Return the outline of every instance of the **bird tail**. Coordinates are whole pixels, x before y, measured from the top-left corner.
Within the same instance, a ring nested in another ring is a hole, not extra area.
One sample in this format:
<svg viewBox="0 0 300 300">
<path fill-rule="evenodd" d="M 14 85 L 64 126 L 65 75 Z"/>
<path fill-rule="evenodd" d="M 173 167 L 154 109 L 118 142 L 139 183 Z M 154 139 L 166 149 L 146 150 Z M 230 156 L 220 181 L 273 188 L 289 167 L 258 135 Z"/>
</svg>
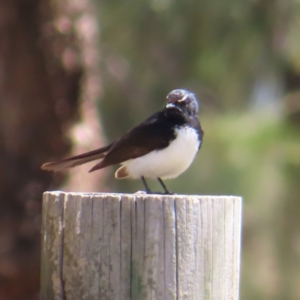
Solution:
<svg viewBox="0 0 300 300">
<path fill-rule="evenodd" d="M 107 151 L 110 149 L 111 145 L 108 145 L 108 146 L 101 148 L 85 153 L 75 156 L 58 161 L 44 163 L 41 167 L 41 169 L 49 171 L 60 171 L 64 169 L 70 168 L 84 164 L 88 162 L 100 159 L 105 157 Z"/>
</svg>

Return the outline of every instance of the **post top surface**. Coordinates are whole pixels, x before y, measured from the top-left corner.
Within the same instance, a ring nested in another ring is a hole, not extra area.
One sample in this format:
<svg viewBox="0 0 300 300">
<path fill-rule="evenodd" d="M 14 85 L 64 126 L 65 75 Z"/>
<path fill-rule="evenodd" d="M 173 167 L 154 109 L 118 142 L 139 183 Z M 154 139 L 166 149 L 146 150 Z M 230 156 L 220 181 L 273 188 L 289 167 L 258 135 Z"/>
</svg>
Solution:
<svg viewBox="0 0 300 300">
<path fill-rule="evenodd" d="M 197 195 L 175 194 L 170 195 L 162 194 L 148 194 L 142 191 L 139 191 L 135 193 L 129 194 L 131 193 L 115 193 L 93 192 L 75 192 L 53 191 L 47 191 L 43 193 L 45 194 L 43 195 L 53 195 L 57 196 L 57 197 L 61 195 L 66 196 L 70 195 L 74 196 L 89 197 L 107 197 L 116 198 L 120 197 L 135 198 L 137 197 L 142 198 L 153 199 L 162 198 L 166 199 L 167 198 L 177 199 L 190 198 L 198 198 L 205 199 L 203 198 L 212 199 L 233 199 L 233 198 L 242 200 L 242 196 L 230 195 Z"/>
</svg>

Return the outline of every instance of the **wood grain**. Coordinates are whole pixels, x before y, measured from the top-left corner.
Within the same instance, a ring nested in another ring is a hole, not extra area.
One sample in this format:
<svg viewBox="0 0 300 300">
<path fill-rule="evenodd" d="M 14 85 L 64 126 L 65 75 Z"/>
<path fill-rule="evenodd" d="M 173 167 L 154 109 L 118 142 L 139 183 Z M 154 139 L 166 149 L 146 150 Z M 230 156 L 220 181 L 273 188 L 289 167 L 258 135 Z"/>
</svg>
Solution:
<svg viewBox="0 0 300 300">
<path fill-rule="evenodd" d="M 148 300 L 163 299 L 169 300 L 186 299 L 191 300 L 212 299 L 237 300 L 239 296 L 240 256 L 241 244 L 241 221 L 242 201 L 240 197 L 230 196 L 193 196 L 177 195 L 113 194 L 48 192 L 44 194 L 43 209 L 43 228 L 41 298 L 46 300 L 55 299 L 107 300 L 118 299 Z"/>
</svg>

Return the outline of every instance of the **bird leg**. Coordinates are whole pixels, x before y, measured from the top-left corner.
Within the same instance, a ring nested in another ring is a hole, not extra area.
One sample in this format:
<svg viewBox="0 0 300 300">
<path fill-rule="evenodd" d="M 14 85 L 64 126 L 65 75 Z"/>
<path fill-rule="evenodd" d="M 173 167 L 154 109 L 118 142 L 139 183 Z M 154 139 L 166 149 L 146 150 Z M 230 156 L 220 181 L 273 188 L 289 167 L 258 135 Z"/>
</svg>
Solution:
<svg viewBox="0 0 300 300">
<path fill-rule="evenodd" d="M 163 188 L 165 192 L 165 194 L 174 194 L 169 191 L 164 183 L 161 178 L 157 177 L 157 178 L 159 182 Z"/>
<path fill-rule="evenodd" d="M 143 175 L 141 178 L 141 179 L 145 187 L 146 192 L 147 194 L 151 194 L 152 193 L 148 186 L 144 177 Z"/>
</svg>

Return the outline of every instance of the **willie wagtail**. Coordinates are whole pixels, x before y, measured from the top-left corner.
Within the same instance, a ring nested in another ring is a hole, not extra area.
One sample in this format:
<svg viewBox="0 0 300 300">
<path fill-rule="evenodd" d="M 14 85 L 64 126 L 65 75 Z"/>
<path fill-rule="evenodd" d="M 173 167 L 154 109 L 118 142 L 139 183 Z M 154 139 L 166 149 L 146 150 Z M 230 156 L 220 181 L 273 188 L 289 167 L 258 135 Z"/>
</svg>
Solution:
<svg viewBox="0 0 300 300">
<path fill-rule="evenodd" d="M 116 179 L 131 178 L 141 178 L 145 187 L 147 194 L 151 192 L 146 182 L 145 178 L 157 178 L 164 190 L 166 194 L 171 194 L 161 179 L 175 178 L 183 172 L 189 167 L 200 148 L 204 132 L 201 128 L 198 118 L 198 103 L 194 94 L 184 89 L 176 89 L 169 93 L 167 97 L 167 103 L 165 107 L 150 117 L 117 140 L 106 146 L 89 152 L 54 162 L 49 162 L 42 165 L 42 169 L 50 171 L 59 171 L 63 169 L 74 167 L 95 160 L 102 159 L 88 172 L 91 172 L 115 164 L 121 164 L 121 166 L 115 173 Z"/>
</svg>

